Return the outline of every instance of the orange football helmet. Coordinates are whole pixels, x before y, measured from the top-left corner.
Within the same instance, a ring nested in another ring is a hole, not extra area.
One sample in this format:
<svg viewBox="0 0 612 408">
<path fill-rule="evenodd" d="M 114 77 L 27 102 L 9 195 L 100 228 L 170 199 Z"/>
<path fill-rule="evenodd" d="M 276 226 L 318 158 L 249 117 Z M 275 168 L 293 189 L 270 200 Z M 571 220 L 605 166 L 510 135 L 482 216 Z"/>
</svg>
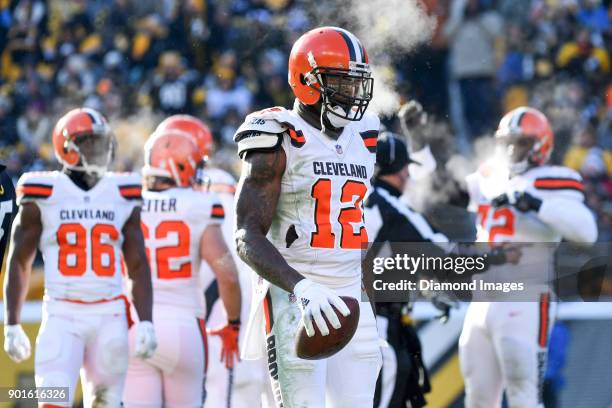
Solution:
<svg viewBox="0 0 612 408">
<path fill-rule="evenodd" d="M 356 121 L 362 118 L 372 97 L 373 87 L 373 80 L 368 62 L 368 56 L 360 41 L 349 31 L 336 27 L 320 27 L 303 34 L 294 44 L 290 54 L 288 68 L 288 81 L 296 98 L 306 105 L 312 105 L 322 100 L 324 110 L 342 119 Z"/>
<path fill-rule="evenodd" d="M 58 120 L 53 131 L 52 142 L 57 160 L 66 168 L 100 176 L 106 171 L 113 157 L 115 141 L 110 126 L 102 114 L 90 108 L 73 109 Z"/>
<path fill-rule="evenodd" d="M 199 119 L 190 115 L 180 114 L 168 117 L 158 125 L 156 131 L 172 130 L 173 129 L 187 133 L 193 137 L 199 149 L 200 155 L 205 160 L 211 153 L 214 145 L 213 142 L 213 136 L 208 126 Z"/>
<path fill-rule="evenodd" d="M 174 181 L 178 187 L 190 187 L 194 183 L 198 166 L 201 160 L 199 149 L 192 137 L 187 133 L 176 130 L 166 130 L 158 132 L 154 132 L 145 144 L 144 148 L 145 156 L 145 165 L 143 168 L 143 176 L 162 177 L 170 179 Z"/>
<path fill-rule="evenodd" d="M 554 141 L 553 131 L 549 122 L 545 115 L 538 110 L 530 107 L 519 107 L 507 113 L 501 120 L 495 135 L 499 140 L 504 142 L 514 150 L 519 152 L 511 158 L 512 162 L 512 166 L 522 171 L 526 170 L 529 166 L 545 164 L 549 159 L 553 149 Z M 521 145 L 525 145 L 525 151 L 520 153 Z"/>
</svg>

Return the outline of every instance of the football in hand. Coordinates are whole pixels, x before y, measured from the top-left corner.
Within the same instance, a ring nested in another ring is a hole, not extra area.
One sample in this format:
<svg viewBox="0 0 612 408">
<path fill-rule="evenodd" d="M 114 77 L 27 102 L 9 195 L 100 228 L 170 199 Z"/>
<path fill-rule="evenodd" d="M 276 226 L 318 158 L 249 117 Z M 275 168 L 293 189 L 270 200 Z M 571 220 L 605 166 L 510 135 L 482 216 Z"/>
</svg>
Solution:
<svg viewBox="0 0 612 408">
<path fill-rule="evenodd" d="M 310 360 L 316 360 L 330 357 L 345 347 L 355 334 L 358 325 L 360 313 L 359 301 L 352 297 L 344 296 L 340 296 L 347 306 L 350 311 L 349 315 L 345 317 L 332 305 L 342 326 L 338 329 L 334 329 L 324 315 L 323 315 L 329 329 L 329 335 L 323 336 L 314 322 L 315 335 L 309 338 L 303 325 L 301 323 L 296 338 L 296 353 L 299 358 Z"/>
</svg>

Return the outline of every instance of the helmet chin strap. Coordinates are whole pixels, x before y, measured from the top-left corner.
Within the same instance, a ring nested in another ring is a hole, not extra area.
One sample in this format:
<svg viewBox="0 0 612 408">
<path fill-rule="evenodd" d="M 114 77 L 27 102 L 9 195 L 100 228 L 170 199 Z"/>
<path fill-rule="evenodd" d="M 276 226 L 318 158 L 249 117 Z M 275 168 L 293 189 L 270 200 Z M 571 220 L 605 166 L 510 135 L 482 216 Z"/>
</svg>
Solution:
<svg viewBox="0 0 612 408">
<path fill-rule="evenodd" d="M 296 99 L 294 106 L 294 110 L 310 125 L 318 129 L 324 134 L 336 140 L 342 131 L 342 128 L 336 128 L 329 120 L 322 102 L 321 101 L 314 105 L 306 105 L 300 102 Z"/>
<path fill-rule="evenodd" d="M 321 104 L 320 123 L 322 132 L 328 135 L 337 137 L 342 133 L 342 129 L 349 124 L 350 120 L 337 116 L 340 115 L 346 116 L 346 111 L 341 107 L 337 105 L 333 105 L 329 103 L 326 97 L 322 95 L 325 100 Z M 328 108 L 330 105 L 333 112 L 331 112 Z M 330 127 L 333 129 L 328 129 Z"/>
</svg>

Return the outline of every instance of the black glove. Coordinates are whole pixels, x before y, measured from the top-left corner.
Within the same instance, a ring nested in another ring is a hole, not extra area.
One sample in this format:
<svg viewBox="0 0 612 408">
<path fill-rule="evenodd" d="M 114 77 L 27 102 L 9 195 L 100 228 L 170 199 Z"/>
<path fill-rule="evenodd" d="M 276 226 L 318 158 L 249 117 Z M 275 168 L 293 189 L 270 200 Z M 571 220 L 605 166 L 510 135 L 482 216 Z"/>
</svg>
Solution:
<svg viewBox="0 0 612 408">
<path fill-rule="evenodd" d="M 511 204 L 520 211 L 524 213 L 530 211 L 539 211 L 542 204 L 542 200 L 526 192 L 514 192 L 514 202 Z M 492 199 L 491 204 L 494 208 L 497 208 L 511 205 L 510 199 L 506 193 L 504 193 Z"/>
<path fill-rule="evenodd" d="M 515 245 L 511 245 L 505 246 L 497 246 L 492 249 L 488 254 L 487 252 L 488 265 L 501 265 L 507 263 L 517 264 L 519 261 L 522 253 L 519 247 Z"/>
<path fill-rule="evenodd" d="M 420 150 L 426 146 L 427 142 L 420 128 L 426 124 L 428 119 L 427 114 L 420 103 L 415 100 L 412 100 L 401 106 L 397 114 L 400 121 L 400 123 L 404 136 L 408 138 L 410 142 L 410 150 L 414 152 Z"/>
</svg>

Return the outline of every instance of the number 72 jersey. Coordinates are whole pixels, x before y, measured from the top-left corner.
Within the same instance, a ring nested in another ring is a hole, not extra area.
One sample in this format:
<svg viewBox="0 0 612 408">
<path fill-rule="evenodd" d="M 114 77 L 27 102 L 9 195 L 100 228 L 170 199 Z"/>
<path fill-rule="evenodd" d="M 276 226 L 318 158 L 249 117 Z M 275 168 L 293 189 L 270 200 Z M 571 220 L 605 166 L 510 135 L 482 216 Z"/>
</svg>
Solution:
<svg viewBox="0 0 612 408">
<path fill-rule="evenodd" d="M 56 300 L 68 300 L 76 302 L 98 302 L 116 298 L 122 294 L 122 262 L 123 226 L 135 208 L 141 206 L 141 187 L 139 175 L 124 173 L 106 173 L 92 189 L 85 191 L 76 186 L 66 174 L 57 171 L 24 173 L 17 184 L 18 204 L 34 203 L 40 208 L 42 231 L 39 246 L 43 256 L 45 279 L 45 299 L 52 302 Z"/>
<path fill-rule="evenodd" d="M 511 194 L 515 192 L 526 192 L 543 200 L 569 200 L 573 202 L 582 203 L 584 199 L 584 189 L 580 175 L 567 167 L 545 165 L 532 168 L 521 174 L 509 177 L 502 172 L 496 170 L 494 166 L 482 166 L 480 170 L 467 177 L 468 190 L 470 194 L 470 210 L 477 212 L 477 240 L 481 242 L 499 243 L 504 242 L 559 242 L 563 238 L 555 226 L 545 222 L 533 211 L 524 213 L 511 206 L 506 206 L 495 208 L 491 206 L 491 200 L 502 193 Z"/>
</svg>

